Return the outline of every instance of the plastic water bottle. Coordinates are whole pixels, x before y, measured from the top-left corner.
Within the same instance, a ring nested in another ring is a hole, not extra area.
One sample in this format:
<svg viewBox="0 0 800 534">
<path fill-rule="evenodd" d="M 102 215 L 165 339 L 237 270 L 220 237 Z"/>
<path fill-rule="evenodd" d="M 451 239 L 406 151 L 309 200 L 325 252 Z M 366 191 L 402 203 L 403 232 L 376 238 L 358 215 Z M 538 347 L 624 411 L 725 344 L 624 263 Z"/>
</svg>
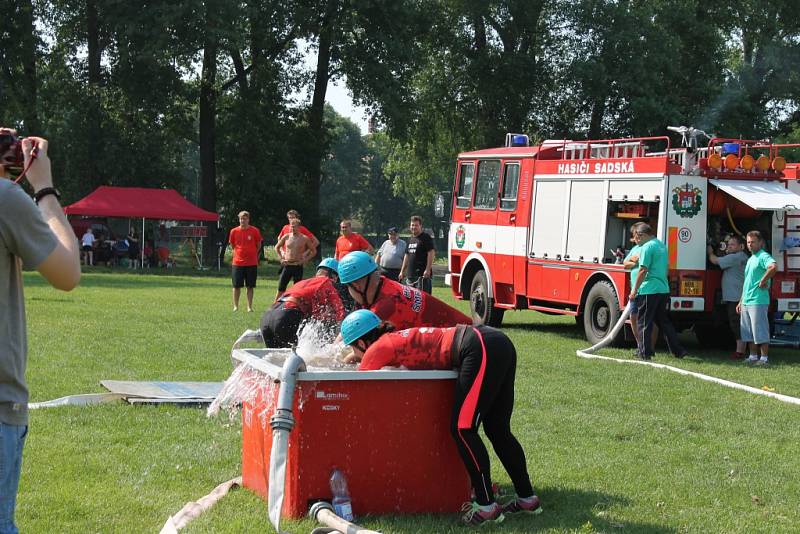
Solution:
<svg viewBox="0 0 800 534">
<path fill-rule="evenodd" d="M 350 496 L 345 475 L 340 469 L 333 469 L 330 479 L 330 485 L 333 496 L 332 505 L 336 514 L 347 521 L 353 521 L 353 514 Z"/>
</svg>

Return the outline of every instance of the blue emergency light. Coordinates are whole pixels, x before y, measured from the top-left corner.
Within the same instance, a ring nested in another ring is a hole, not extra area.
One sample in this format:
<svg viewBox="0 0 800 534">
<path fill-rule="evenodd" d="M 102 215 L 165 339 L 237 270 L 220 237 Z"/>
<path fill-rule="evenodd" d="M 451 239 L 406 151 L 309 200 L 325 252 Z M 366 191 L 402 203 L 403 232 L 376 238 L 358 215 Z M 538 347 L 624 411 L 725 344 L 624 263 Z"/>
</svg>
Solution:
<svg viewBox="0 0 800 534">
<path fill-rule="evenodd" d="M 722 152 L 723 157 L 728 154 L 733 154 L 738 156 L 740 145 L 737 143 L 723 143 Z"/>
<path fill-rule="evenodd" d="M 516 147 L 528 146 L 529 139 L 527 135 L 521 134 L 514 134 L 512 138 L 511 146 Z"/>
</svg>

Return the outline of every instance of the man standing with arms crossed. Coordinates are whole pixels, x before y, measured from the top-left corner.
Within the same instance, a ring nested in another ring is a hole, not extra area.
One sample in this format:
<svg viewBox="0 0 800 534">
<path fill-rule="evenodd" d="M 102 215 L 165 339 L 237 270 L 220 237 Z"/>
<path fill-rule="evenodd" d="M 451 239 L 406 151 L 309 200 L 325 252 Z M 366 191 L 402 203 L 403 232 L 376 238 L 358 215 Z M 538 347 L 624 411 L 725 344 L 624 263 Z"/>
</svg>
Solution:
<svg viewBox="0 0 800 534">
<path fill-rule="evenodd" d="M 35 192 L 33 201 L 22 188 L 11 181 L 6 167 L 13 162 L 13 153 L 17 140 L 15 131 L 3 128 L 0 133 L 0 176 L 6 179 L 0 179 L 0 326 L 4 333 L 0 337 L 0 532 L 17 533 L 14 512 L 20 474 L 23 448 L 28 428 L 28 391 L 25 379 L 27 356 L 27 341 L 22 276 L 22 269 L 36 269 L 50 285 L 60 290 L 69 291 L 76 287 L 80 279 L 80 256 L 78 243 L 59 203 L 59 193 L 53 186 L 47 141 L 41 138 L 30 137 L 21 141 L 27 173 L 26 177 Z M 31 154 L 35 146 L 39 151 L 31 165 Z"/>
<path fill-rule="evenodd" d="M 427 293 L 432 295 L 432 266 L 435 255 L 433 239 L 430 235 L 422 231 L 422 220 L 421 216 L 413 215 L 410 221 L 410 230 L 412 235 L 408 242 L 400 274 L 401 281 L 405 276 L 406 284 L 413 286 Z"/>
<path fill-rule="evenodd" d="M 738 308 L 742 295 L 745 265 L 749 259 L 744 250 L 744 244 L 742 238 L 737 235 L 733 235 L 728 238 L 724 255 L 718 256 L 714 253 L 713 247 L 709 245 L 707 249 L 708 258 L 711 263 L 719 266 L 723 271 L 721 283 L 722 287 L 722 301 L 725 305 L 729 326 L 736 340 L 736 349 L 730 358 L 735 360 L 745 358 L 746 345 L 741 338 L 741 320 Z"/>
<path fill-rule="evenodd" d="M 745 265 L 743 291 L 737 310 L 741 315 L 741 340 L 749 344 L 750 355 L 744 362 L 764 365 L 768 363 L 768 353 L 770 337 L 768 315 L 771 279 L 777 271 L 777 265 L 773 257 L 764 250 L 764 241 L 761 232 L 754 230 L 747 233 L 746 240 L 748 248 L 752 254 Z"/>
<path fill-rule="evenodd" d="M 245 285 L 248 306 L 247 311 L 253 312 L 253 297 L 257 277 L 258 255 L 262 241 L 262 237 L 258 228 L 250 225 L 250 213 L 242 210 L 238 215 L 240 225 L 231 230 L 229 236 L 229 243 L 233 249 L 232 272 L 233 298 L 233 312 L 238 311 L 241 288 Z"/>
<path fill-rule="evenodd" d="M 668 258 L 666 246 L 653 235 L 651 227 L 645 223 L 638 223 L 633 227 L 640 244 L 639 259 L 639 271 L 634 282 L 629 299 L 634 300 L 638 311 L 639 346 L 637 355 L 644 360 L 651 360 L 654 354 L 652 339 L 652 330 L 656 324 L 664 335 L 669 349 L 676 358 L 683 358 L 687 353 L 679 341 L 668 314 L 668 308 L 670 300 L 667 277 L 668 269 Z"/>
</svg>

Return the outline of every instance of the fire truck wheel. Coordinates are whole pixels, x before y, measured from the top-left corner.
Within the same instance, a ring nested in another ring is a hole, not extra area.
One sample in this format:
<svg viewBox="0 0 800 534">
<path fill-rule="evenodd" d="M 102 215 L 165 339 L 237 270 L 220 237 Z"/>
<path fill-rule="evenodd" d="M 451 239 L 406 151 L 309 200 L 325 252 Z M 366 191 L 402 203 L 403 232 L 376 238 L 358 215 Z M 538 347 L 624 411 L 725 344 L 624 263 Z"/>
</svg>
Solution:
<svg viewBox="0 0 800 534">
<path fill-rule="evenodd" d="M 483 324 L 494 327 L 498 327 L 501 325 L 504 313 L 504 309 L 494 307 L 494 299 L 488 296 L 488 284 L 485 271 L 481 270 L 474 275 L 470 289 L 470 305 L 472 317 L 476 324 Z"/>
<path fill-rule="evenodd" d="M 583 324 L 585 336 L 588 342 L 594 344 L 604 339 L 620 318 L 619 300 L 613 287 L 608 281 L 602 281 L 593 285 L 589 292 L 585 303 L 583 315 Z M 613 344 L 618 344 L 622 339 L 615 339 Z"/>
</svg>

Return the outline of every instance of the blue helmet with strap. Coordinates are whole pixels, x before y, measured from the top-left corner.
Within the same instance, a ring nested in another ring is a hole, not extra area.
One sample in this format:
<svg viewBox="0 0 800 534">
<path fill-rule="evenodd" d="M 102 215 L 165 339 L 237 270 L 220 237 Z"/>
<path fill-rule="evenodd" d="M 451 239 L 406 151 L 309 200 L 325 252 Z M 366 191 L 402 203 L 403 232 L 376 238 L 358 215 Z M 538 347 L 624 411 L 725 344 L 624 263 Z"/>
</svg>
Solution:
<svg viewBox="0 0 800 534">
<path fill-rule="evenodd" d="M 322 260 L 318 266 L 317 269 L 325 268 L 335 273 L 338 273 L 338 267 L 339 263 L 335 258 L 329 257 Z"/>
<path fill-rule="evenodd" d="M 349 314 L 343 321 L 341 325 L 341 331 L 342 339 L 345 344 L 350 345 L 375 328 L 381 323 L 380 319 L 374 312 L 364 309 L 360 309 Z"/>
<path fill-rule="evenodd" d="M 338 265 L 338 271 L 339 279 L 342 284 L 347 284 L 364 277 L 377 270 L 377 265 L 371 256 L 365 252 L 361 251 L 356 251 L 348 254 L 342 258 Z"/>
</svg>

